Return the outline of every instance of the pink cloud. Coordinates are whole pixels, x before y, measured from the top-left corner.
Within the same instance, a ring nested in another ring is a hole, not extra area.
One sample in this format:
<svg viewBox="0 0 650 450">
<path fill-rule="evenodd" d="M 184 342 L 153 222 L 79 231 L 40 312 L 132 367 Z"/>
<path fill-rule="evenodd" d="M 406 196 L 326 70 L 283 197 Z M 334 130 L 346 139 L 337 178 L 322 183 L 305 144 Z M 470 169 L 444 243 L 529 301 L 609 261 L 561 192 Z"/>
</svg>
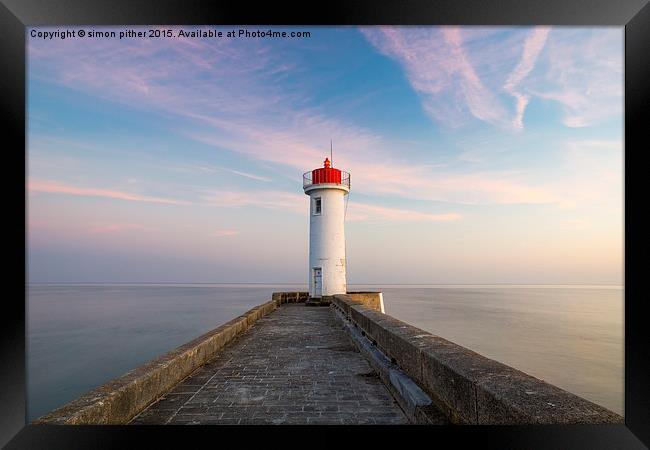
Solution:
<svg viewBox="0 0 650 450">
<path fill-rule="evenodd" d="M 213 206 L 230 208 L 247 207 L 252 207 L 292 212 L 297 214 L 306 215 L 308 211 L 307 197 L 303 194 L 275 191 L 255 191 L 251 192 L 231 191 L 217 191 L 203 196 L 203 200 Z M 392 208 L 364 203 L 350 202 L 347 208 L 346 219 L 353 221 L 364 221 L 368 220 L 379 221 L 451 221 L 458 220 L 462 217 L 456 213 L 431 214 L 403 208 Z"/>
<path fill-rule="evenodd" d="M 381 152 L 380 147 L 374 147 L 360 139 L 354 152 L 343 150 L 335 157 L 336 166 L 350 171 L 353 185 L 353 193 L 357 191 L 368 194 L 391 195 L 416 199 L 474 204 L 485 203 L 507 204 L 512 203 L 555 203 L 559 201 L 557 196 L 543 186 L 531 186 L 525 175 L 504 171 L 464 173 L 455 173 L 447 170 L 443 167 L 432 167 L 407 164 L 393 160 Z M 270 129 L 264 134 L 268 140 L 257 140 L 257 137 L 232 143 L 232 147 L 261 160 L 287 165 L 294 168 L 293 177 L 298 181 L 302 173 L 319 166 L 326 152 L 302 141 L 302 132 L 312 130 L 304 127 L 292 137 Z M 241 203 L 248 201 L 257 202 L 257 199 L 243 198 L 239 195 L 226 194 L 221 198 L 213 198 L 216 203 L 223 204 L 230 202 Z M 217 146 L 229 145 L 221 136 L 194 136 L 202 142 Z M 295 201 L 288 197 L 287 202 Z"/>
<path fill-rule="evenodd" d="M 554 186 L 532 185 L 529 173 L 499 171 L 463 172 L 406 163 L 380 133 L 334 119 L 315 109 L 295 108 L 292 102 L 300 94 L 281 92 L 265 76 L 282 61 L 262 43 L 241 47 L 241 43 L 223 44 L 192 40 L 155 44 L 145 43 L 98 43 L 94 52 L 71 42 L 53 48 L 30 41 L 30 51 L 50 67 L 51 80 L 149 110 L 163 111 L 180 118 L 177 132 L 218 149 L 240 153 L 255 161 L 281 165 L 277 174 L 299 181 L 302 173 L 318 166 L 329 151 L 329 139 L 334 135 L 334 165 L 352 172 L 353 192 L 467 204 L 548 203 L 566 202 L 566 194 Z M 487 27 L 469 28 L 443 27 L 373 27 L 361 29 L 373 46 L 401 63 L 413 88 L 422 95 L 423 108 L 434 117 L 452 124 L 462 123 L 467 115 L 501 126 L 513 128 L 520 125 L 530 95 L 553 97 L 578 109 L 585 108 L 584 95 L 571 89 L 539 93 L 534 90 L 537 62 L 550 57 L 547 50 L 554 34 L 543 28 L 517 32 L 507 39 L 489 40 L 498 30 Z M 80 195 L 94 194 L 135 201 L 154 201 L 177 204 L 183 202 L 110 190 L 66 187 Z M 259 201 L 236 192 L 209 198 L 216 205 L 256 205 Z M 300 199 L 275 195 L 267 207 L 301 209 Z M 510 111 L 496 93 L 499 88 L 509 104 L 513 95 L 518 105 Z M 590 122 L 582 115 L 567 117 L 567 123 L 575 125 Z M 267 179 L 248 172 L 231 171 L 241 176 L 261 181 Z M 112 65 L 122 67 L 124 71 L 116 74 L 111 69 Z M 83 61 L 83 70 L 77 71 L 74 61 Z M 610 61 L 603 64 L 613 70 L 617 65 Z M 501 79 L 484 73 L 505 74 Z"/>
<path fill-rule="evenodd" d="M 202 40 L 179 38 L 155 41 L 139 40 L 116 40 L 94 41 L 91 50 L 88 45 L 77 40 L 65 40 L 54 45 L 38 40 L 29 40 L 28 53 L 31 63 L 29 76 L 40 76 L 42 66 L 47 67 L 47 81 L 57 83 L 114 101 L 122 102 L 144 108 L 175 113 L 186 111 L 203 111 L 226 117 L 254 113 L 271 108 L 281 97 L 279 91 L 272 83 L 256 83 L 260 76 L 273 76 L 268 67 L 286 67 L 286 62 L 264 48 L 264 42 L 229 40 Z M 247 101 L 239 101 L 242 94 L 247 96 Z M 175 30 L 183 27 L 169 27 Z"/>
<path fill-rule="evenodd" d="M 94 225 L 90 227 L 89 231 L 94 234 L 110 234 L 119 233 L 127 231 L 135 231 L 152 232 L 158 230 L 155 228 L 137 224 L 112 223 L 110 224 L 106 224 Z"/>
<path fill-rule="evenodd" d="M 238 235 L 239 231 L 238 230 L 230 229 L 217 229 L 219 230 L 215 230 L 212 234 L 212 236 L 218 237 L 222 237 Z"/>
<path fill-rule="evenodd" d="M 172 199 L 148 196 L 140 195 L 127 192 L 100 188 L 84 187 L 78 187 L 54 181 L 44 180 L 35 180 L 33 179 L 28 181 L 28 192 L 32 193 L 36 192 L 62 194 L 81 196 L 102 197 L 111 198 L 120 200 L 178 205 L 187 203 L 182 201 Z"/>
<path fill-rule="evenodd" d="M 533 186 L 523 173 L 505 171 L 488 171 L 465 173 L 433 168 L 403 165 L 375 164 L 370 163 L 354 171 L 351 176 L 353 187 L 358 186 L 363 192 L 381 195 L 390 195 L 415 199 L 466 204 L 495 204 L 556 203 L 560 200 L 556 194 L 545 186 Z"/>
<path fill-rule="evenodd" d="M 461 215 L 456 213 L 430 214 L 408 209 L 386 207 L 354 202 L 350 202 L 348 206 L 347 215 L 346 219 L 352 221 L 403 221 L 410 222 L 415 221 L 438 222 L 444 222 L 455 221 L 461 219 Z"/>
<path fill-rule="evenodd" d="M 201 197 L 203 201 L 210 205 L 220 207 L 230 208 L 251 207 L 258 207 L 266 209 L 279 210 L 286 210 L 306 214 L 307 208 L 307 197 L 303 194 L 278 191 L 224 191 L 213 191 L 207 192 Z"/>
</svg>

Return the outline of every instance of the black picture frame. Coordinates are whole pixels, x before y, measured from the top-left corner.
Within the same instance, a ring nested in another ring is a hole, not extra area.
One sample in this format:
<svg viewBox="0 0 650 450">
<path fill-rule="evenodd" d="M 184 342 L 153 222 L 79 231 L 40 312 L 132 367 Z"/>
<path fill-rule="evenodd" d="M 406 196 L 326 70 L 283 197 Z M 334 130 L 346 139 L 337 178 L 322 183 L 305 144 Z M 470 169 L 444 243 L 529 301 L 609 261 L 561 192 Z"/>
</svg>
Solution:
<svg viewBox="0 0 650 450">
<path fill-rule="evenodd" d="M 255 433 L 265 442 L 309 444 L 318 441 L 335 445 L 348 439 L 349 433 L 356 432 L 381 440 L 396 438 L 405 444 L 420 442 L 461 446 L 469 444 L 483 448 L 560 448 L 621 449 L 650 447 L 650 339 L 648 331 L 646 301 L 643 290 L 643 233 L 648 231 L 642 183 L 646 169 L 641 160 L 650 147 L 644 140 L 650 100 L 649 94 L 650 76 L 650 7 L 647 0 L 546 0 L 542 1 L 502 0 L 374 0 L 292 4 L 275 2 L 135 0 L 2 0 L 0 7 L 0 51 L 1 59 L 0 100 L 4 147 L 3 177 L 5 200 L 12 200 L 4 221 L 9 234 L 4 237 L 11 245 L 6 253 L 8 290 L 2 306 L 2 368 L 0 375 L 0 444 L 12 448 L 44 448 L 135 447 L 138 440 L 148 446 L 185 446 L 193 439 L 211 439 L 215 446 L 227 437 L 247 440 Z M 378 427 L 346 428 L 310 427 L 175 427 L 63 426 L 26 425 L 25 310 L 26 295 L 20 293 L 19 280 L 26 282 L 25 177 L 26 158 L 25 145 L 25 28 L 31 26 L 74 25 L 127 25 L 161 24 L 358 25 L 380 24 L 403 25 L 604 25 L 625 26 L 625 425 L 408 427 Z"/>
</svg>

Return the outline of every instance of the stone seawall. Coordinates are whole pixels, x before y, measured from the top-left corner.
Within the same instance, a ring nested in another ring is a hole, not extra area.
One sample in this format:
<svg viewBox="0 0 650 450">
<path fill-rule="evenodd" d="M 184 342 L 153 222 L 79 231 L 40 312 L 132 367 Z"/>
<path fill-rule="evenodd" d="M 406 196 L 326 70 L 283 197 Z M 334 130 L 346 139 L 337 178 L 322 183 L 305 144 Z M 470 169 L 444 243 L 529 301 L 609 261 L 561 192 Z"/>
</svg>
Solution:
<svg viewBox="0 0 650 450">
<path fill-rule="evenodd" d="M 242 315 L 154 360 L 147 363 L 93 390 L 73 401 L 35 420 L 34 424 L 124 424 L 214 356 L 226 345 L 249 328 L 259 319 L 295 297 L 299 300 L 301 295 L 277 298 L 251 309 Z"/>
<path fill-rule="evenodd" d="M 383 296 L 382 292 L 358 291 L 360 292 L 347 292 L 347 295 L 354 301 L 362 304 L 374 310 L 384 313 L 385 311 L 384 309 Z"/>
<path fill-rule="evenodd" d="M 465 424 L 586 424 L 623 423 L 622 417 L 596 404 L 522 372 L 382 313 L 357 301 L 350 295 L 335 295 L 332 303 L 362 334 L 429 395 L 436 407 L 446 415 L 452 423 Z"/>
</svg>

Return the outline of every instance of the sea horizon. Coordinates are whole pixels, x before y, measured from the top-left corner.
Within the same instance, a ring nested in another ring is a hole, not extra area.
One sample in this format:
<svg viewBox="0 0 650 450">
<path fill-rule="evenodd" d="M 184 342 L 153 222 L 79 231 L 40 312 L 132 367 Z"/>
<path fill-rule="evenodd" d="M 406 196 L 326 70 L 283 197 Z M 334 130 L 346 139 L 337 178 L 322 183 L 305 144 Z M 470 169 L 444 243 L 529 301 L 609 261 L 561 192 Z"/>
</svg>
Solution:
<svg viewBox="0 0 650 450">
<path fill-rule="evenodd" d="M 573 287 L 580 288 L 624 288 L 624 284 L 611 284 L 605 283 L 599 284 L 577 283 L 560 284 L 550 283 L 533 283 L 529 284 L 523 283 L 349 283 L 348 286 L 384 286 L 389 287 L 393 286 L 436 287 L 452 287 L 456 286 L 463 287 L 467 286 L 484 287 L 554 287 L 569 288 Z M 193 285 L 202 285 L 206 286 L 215 285 L 250 285 L 273 286 L 303 286 L 307 289 L 307 283 L 303 282 L 196 282 L 154 282 L 144 281 L 140 282 L 130 281 L 113 281 L 109 282 L 99 281 L 63 281 L 49 282 L 27 282 L 26 285 L 172 285 L 176 286 Z"/>
</svg>

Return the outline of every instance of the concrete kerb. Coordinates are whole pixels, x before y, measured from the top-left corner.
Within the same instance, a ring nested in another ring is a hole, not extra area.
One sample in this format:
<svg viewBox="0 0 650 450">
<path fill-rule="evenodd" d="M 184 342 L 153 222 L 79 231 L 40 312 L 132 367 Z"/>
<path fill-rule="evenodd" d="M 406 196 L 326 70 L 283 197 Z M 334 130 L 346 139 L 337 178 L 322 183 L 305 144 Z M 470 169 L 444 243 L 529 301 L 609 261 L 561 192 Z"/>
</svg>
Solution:
<svg viewBox="0 0 650 450">
<path fill-rule="evenodd" d="M 110 381 L 65 405 L 33 421 L 34 424 L 124 424 L 214 356 L 220 350 L 236 337 L 249 328 L 259 319 L 277 308 L 277 303 L 272 300 L 254 308 L 211 331 L 135 369 L 120 377 Z"/>
<path fill-rule="evenodd" d="M 422 388 L 431 398 L 435 406 L 446 414 L 452 423 L 471 424 L 586 424 L 624 423 L 621 416 L 589 401 L 499 362 L 485 357 L 468 349 L 362 305 L 345 295 L 337 295 L 332 302 L 359 330 L 379 347 L 387 357 Z"/>
</svg>

